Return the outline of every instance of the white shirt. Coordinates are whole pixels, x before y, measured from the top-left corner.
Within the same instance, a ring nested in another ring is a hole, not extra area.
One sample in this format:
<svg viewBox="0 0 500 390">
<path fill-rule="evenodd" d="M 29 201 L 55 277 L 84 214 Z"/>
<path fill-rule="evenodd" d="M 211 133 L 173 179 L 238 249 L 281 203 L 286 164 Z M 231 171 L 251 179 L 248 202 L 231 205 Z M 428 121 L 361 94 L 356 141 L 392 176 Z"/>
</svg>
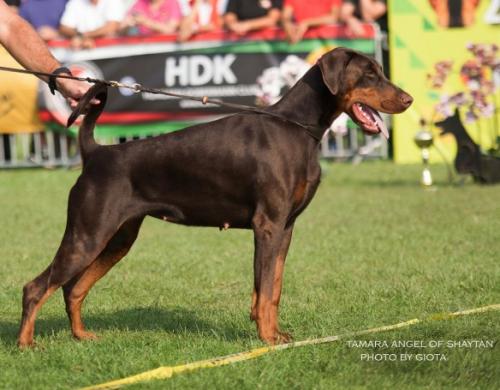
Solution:
<svg viewBox="0 0 500 390">
<path fill-rule="evenodd" d="M 107 22 L 114 21 L 122 21 L 125 16 L 126 10 L 121 0 L 98 0 L 97 4 L 93 4 L 90 0 L 70 0 L 67 4 L 63 13 L 60 24 L 72 28 L 76 29 L 79 33 L 83 33 L 94 30 L 104 26 Z"/>
<path fill-rule="evenodd" d="M 183 16 L 188 16 L 191 12 L 191 8 L 189 0 L 178 0 L 179 5 Z M 223 15 L 226 11 L 227 5 L 228 0 L 219 0 L 217 6 L 217 11 L 219 15 Z M 207 11 L 202 8 L 202 12 L 206 12 Z M 211 6 L 209 12 L 211 13 Z M 206 8 L 207 4 L 205 4 Z"/>
</svg>

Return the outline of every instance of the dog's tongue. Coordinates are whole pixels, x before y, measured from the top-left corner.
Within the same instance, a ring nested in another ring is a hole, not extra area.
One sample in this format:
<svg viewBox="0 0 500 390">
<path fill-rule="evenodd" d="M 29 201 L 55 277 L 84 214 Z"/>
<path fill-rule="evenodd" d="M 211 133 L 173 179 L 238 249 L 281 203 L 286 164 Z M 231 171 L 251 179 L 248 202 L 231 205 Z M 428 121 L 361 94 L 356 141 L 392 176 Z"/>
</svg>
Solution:
<svg viewBox="0 0 500 390">
<path fill-rule="evenodd" d="M 374 116 L 377 126 L 382 134 L 386 139 L 389 139 L 389 132 L 383 120 L 378 112 L 374 110 Z"/>
</svg>

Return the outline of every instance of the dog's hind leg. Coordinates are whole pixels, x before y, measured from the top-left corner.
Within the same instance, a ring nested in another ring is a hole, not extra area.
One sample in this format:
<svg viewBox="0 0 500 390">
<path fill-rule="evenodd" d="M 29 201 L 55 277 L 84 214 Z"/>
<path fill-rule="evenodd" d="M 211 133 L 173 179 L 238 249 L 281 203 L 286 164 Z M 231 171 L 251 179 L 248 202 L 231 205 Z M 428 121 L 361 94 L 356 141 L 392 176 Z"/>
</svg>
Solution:
<svg viewBox="0 0 500 390">
<path fill-rule="evenodd" d="M 97 337 L 92 333 L 86 331 L 81 317 L 81 309 L 83 302 L 89 291 L 95 284 L 99 280 L 117 263 L 126 255 L 137 238 L 143 217 L 132 219 L 124 223 L 117 232 L 111 239 L 104 250 L 100 253 L 96 260 L 86 269 L 78 275 L 73 278 L 63 286 L 63 292 L 66 306 L 66 310 L 71 324 L 72 333 L 74 337 L 80 340 L 87 339 L 94 339 Z"/>
<path fill-rule="evenodd" d="M 71 193 L 68 211 L 68 221 L 62 242 L 51 265 L 34 280 L 25 285 L 23 292 L 23 309 L 18 341 L 20 347 L 32 346 L 36 314 L 43 304 L 55 290 L 65 284 L 77 275 L 83 272 L 98 256 L 121 225 L 121 217 L 118 212 L 110 212 L 114 209 L 110 203 L 112 199 L 108 202 L 101 202 L 97 204 L 81 201 L 85 199 L 85 194 L 75 186 Z"/>
<path fill-rule="evenodd" d="M 273 223 L 263 214 L 257 214 L 253 222 L 255 242 L 254 275 L 254 292 L 251 317 L 256 319 L 259 336 L 263 341 L 272 344 L 289 342 L 290 336 L 280 332 L 278 324 L 278 309 L 280 298 L 283 272 L 286 255 L 290 243 L 292 231 L 292 227 L 285 228 L 284 223 Z"/>
</svg>

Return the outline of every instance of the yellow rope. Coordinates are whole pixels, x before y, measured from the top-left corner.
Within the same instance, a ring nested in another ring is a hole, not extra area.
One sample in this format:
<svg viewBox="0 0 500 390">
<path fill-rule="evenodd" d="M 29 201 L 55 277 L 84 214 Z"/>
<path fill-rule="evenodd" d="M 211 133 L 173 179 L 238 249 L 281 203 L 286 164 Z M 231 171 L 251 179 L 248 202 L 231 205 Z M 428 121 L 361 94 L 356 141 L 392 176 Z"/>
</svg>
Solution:
<svg viewBox="0 0 500 390">
<path fill-rule="evenodd" d="M 242 361 L 253 359 L 270 352 L 303 346 L 328 343 L 337 341 L 344 338 L 363 335 L 383 332 L 407 327 L 427 321 L 433 321 L 446 320 L 461 316 L 500 310 L 500 304 L 494 304 L 492 305 L 466 310 L 449 313 L 439 313 L 431 315 L 422 319 L 417 318 L 396 324 L 373 328 L 345 334 L 301 341 L 278 345 L 258 348 L 252 350 L 195 362 L 176 366 L 166 366 L 121 379 L 93 386 L 83 388 L 82 390 L 91 390 L 110 389 L 132 384 L 159 379 L 166 379 L 170 378 L 175 374 L 197 370 L 203 368 L 211 368 L 231 364 Z"/>
</svg>

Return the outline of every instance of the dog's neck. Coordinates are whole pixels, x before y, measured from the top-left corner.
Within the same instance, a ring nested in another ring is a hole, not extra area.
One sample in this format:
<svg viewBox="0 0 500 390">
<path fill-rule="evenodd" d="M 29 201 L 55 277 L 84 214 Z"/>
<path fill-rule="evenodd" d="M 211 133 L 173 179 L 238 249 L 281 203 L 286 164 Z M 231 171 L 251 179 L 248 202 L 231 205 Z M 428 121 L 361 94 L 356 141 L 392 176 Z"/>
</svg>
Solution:
<svg viewBox="0 0 500 390">
<path fill-rule="evenodd" d="M 471 145 L 477 146 L 466 130 L 461 121 L 458 112 L 455 112 L 454 116 L 447 119 L 445 121 L 444 127 L 455 137 L 458 145 Z"/>
<path fill-rule="evenodd" d="M 315 65 L 270 109 L 277 113 L 309 127 L 316 138 L 320 139 L 333 122 L 341 113 L 339 106 L 337 97 L 332 95 L 324 83 L 319 65 Z M 307 108 L 307 110 L 296 109 L 299 107 Z"/>
</svg>

